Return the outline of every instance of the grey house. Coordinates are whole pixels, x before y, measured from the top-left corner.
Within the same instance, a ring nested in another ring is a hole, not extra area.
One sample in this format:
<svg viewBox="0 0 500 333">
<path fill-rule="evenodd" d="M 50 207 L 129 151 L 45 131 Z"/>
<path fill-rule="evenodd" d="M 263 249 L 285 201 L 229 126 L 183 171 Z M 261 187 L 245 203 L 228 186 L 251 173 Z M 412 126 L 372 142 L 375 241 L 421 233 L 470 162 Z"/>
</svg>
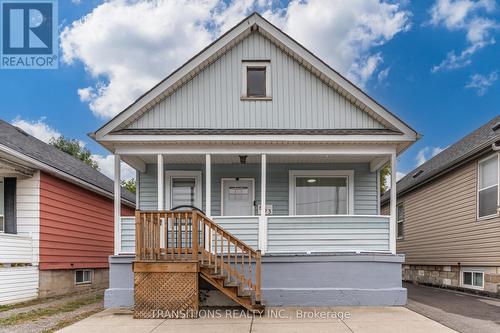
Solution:
<svg viewBox="0 0 500 333">
<path fill-rule="evenodd" d="M 396 253 L 396 199 L 388 215 L 380 215 L 379 170 L 389 162 L 395 170 L 397 156 L 418 139 L 417 132 L 291 38 L 257 14 L 253 13 L 142 96 L 91 136 L 115 155 L 115 182 L 119 183 L 119 164 L 123 161 L 137 170 L 138 191 L 136 220 L 119 216 L 118 207 L 115 216 L 115 256 L 110 257 L 110 286 L 106 293 L 105 306 L 132 306 L 134 301 L 132 262 L 139 258 L 168 258 L 170 242 L 175 242 L 175 237 L 166 232 L 157 252 L 147 252 L 143 231 L 135 235 L 135 224 L 142 226 L 149 217 L 158 216 L 159 228 L 169 228 L 166 213 L 178 206 L 194 207 L 202 211 L 196 216 L 219 232 L 230 235 L 231 244 L 217 255 L 212 239 L 197 242 L 195 254 L 204 253 L 210 258 L 222 260 L 240 244 L 251 249 L 242 253 L 258 253 L 259 267 L 257 281 L 245 283 L 260 294 L 263 305 L 400 305 L 406 304 L 406 291 L 401 284 L 401 266 L 405 257 Z M 231 262 L 221 262 L 231 272 Z M 393 196 L 397 183 L 392 176 Z M 120 187 L 116 186 L 116 198 L 120 197 Z M 223 294 L 229 295 L 225 290 L 216 286 Z"/>
</svg>

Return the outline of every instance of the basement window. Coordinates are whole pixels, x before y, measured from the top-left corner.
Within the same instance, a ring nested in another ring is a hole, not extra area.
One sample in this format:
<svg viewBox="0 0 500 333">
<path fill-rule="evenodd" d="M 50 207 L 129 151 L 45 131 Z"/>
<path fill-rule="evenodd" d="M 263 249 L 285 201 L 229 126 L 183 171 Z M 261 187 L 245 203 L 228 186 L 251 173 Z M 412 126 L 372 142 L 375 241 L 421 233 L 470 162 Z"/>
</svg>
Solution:
<svg viewBox="0 0 500 333">
<path fill-rule="evenodd" d="M 242 99 L 259 100 L 268 100 L 271 98 L 270 89 L 270 63 L 267 61 L 261 61 L 251 62 L 243 61 L 243 68 Z"/>
<path fill-rule="evenodd" d="M 484 273 L 482 272 L 469 270 L 465 270 L 463 271 L 462 272 L 462 286 L 468 288 L 477 289 L 481 289 L 481 291 L 484 287 Z"/>
<path fill-rule="evenodd" d="M 75 284 L 79 285 L 80 284 L 88 284 L 92 283 L 92 270 L 90 269 L 78 269 L 80 270 L 75 270 Z"/>
</svg>

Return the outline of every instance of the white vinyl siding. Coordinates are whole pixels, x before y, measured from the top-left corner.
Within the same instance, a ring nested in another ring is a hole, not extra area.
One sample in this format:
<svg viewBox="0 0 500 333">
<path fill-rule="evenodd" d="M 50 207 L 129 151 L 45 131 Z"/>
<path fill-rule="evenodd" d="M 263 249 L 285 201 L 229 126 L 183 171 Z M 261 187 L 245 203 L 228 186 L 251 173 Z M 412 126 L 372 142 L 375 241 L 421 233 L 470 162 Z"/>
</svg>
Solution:
<svg viewBox="0 0 500 333">
<path fill-rule="evenodd" d="M 284 129 L 342 129 L 365 128 L 385 128 L 382 124 L 341 95 L 259 33 L 254 32 L 240 42 L 221 57 L 172 94 L 155 105 L 142 116 L 130 124 L 128 128 L 259 128 Z M 243 72 L 241 63 L 245 60 L 264 60 L 270 62 L 270 90 L 273 100 L 263 101 L 250 101 L 242 99 Z"/>
<path fill-rule="evenodd" d="M 0 304 L 7 304 L 29 300 L 38 296 L 39 274 L 39 232 L 40 202 L 40 172 L 36 171 L 32 178 L 18 179 L 16 186 L 16 212 L 17 234 L 13 235 L 0 233 L 0 262 L 4 267 L 0 267 Z M 13 264 L 22 265 L 19 267 L 12 267 Z"/>
<path fill-rule="evenodd" d="M 351 251 L 389 251 L 389 216 L 359 216 L 334 215 L 330 216 L 268 216 L 268 253 L 277 253 L 282 252 L 295 253 Z"/>
</svg>

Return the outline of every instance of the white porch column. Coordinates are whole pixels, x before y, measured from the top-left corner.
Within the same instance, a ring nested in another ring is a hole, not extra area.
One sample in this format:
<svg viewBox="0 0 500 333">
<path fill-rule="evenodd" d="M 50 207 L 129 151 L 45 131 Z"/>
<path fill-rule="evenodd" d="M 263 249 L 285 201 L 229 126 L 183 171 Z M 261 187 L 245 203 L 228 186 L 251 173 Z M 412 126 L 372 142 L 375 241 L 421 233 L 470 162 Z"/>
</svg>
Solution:
<svg viewBox="0 0 500 333">
<path fill-rule="evenodd" d="M 205 212 L 208 217 L 211 217 L 211 156 L 210 154 L 206 154 L 206 158 L 205 179 L 205 183 L 206 181 L 205 188 L 206 191 L 205 196 L 206 201 L 205 204 Z"/>
<path fill-rule="evenodd" d="M 396 226 L 397 204 L 397 190 L 396 186 L 397 180 L 396 181 L 397 167 L 396 154 L 395 152 L 391 154 L 391 177 L 390 200 L 390 226 L 389 230 L 390 236 L 390 250 L 392 254 L 396 254 L 396 232 L 397 234 Z"/>
<path fill-rule="evenodd" d="M 261 158 L 261 198 L 260 202 L 261 208 L 259 219 L 259 249 L 263 252 L 261 253 L 265 253 L 267 249 L 267 227 L 266 204 L 266 185 L 267 179 L 266 181 L 267 166 L 266 155 L 262 153 Z"/>
<path fill-rule="evenodd" d="M 121 249 L 121 167 L 121 160 L 120 155 L 114 155 L 114 254 L 117 255 L 120 253 Z"/>
<path fill-rule="evenodd" d="M 159 211 L 163 211 L 165 209 L 164 186 L 164 162 L 163 155 L 158 153 L 157 158 L 157 186 L 158 184 L 157 193 L 158 201 L 157 206 Z"/>
</svg>

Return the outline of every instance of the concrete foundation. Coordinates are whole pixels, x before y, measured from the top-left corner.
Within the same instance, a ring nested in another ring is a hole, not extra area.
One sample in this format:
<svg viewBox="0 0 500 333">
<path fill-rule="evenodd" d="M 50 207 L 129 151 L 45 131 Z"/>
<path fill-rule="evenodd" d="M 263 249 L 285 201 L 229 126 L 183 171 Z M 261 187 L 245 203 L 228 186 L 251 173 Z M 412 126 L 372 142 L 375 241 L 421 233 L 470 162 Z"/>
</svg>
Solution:
<svg viewBox="0 0 500 333">
<path fill-rule="evenodd" d="M 92 282 L 87 284 L 75 284 L 75 269 L 53 270 L 39 270 L 39 297 L 48 297 L 89 290 L 98 289 L 103 289 L 108 287 L 109 275 L 109 270 L 106 268 L 94 268 L 92 275 Z"/>
<path fill-rule="evenodd" d="M 382 306 L 405 305 L 407 298 L 406 289 L 402 287 L 401 267 L 405 257 L 401 255 L 377 254 L 339 254 L 331 254 L 293 255 L 267 255 L 262 258 L 262 291 L 264 304 L 268 306 Z M 132 307 L 134 300 L 132 263 L 134 256 L 111 256 L 109 260 L 110 264 L 110 285 L 105 294 L 105 307 Z M 223 304 L 216 293 L 207 297 L 207 305 Z"/>
<path fill-rule="evenodd" d="M 407 298 L 406 289 L 402 287 L 400 268 L 404 260 L 404 256 L 379 254 L 323 254 L 319 255 L 274 255 L 263 257 L 262 278 L 262 291 L 265 304 L 269 306 L 334 306 L 351 305 L 382 306 L 405 305 Z"/>
</svg>

